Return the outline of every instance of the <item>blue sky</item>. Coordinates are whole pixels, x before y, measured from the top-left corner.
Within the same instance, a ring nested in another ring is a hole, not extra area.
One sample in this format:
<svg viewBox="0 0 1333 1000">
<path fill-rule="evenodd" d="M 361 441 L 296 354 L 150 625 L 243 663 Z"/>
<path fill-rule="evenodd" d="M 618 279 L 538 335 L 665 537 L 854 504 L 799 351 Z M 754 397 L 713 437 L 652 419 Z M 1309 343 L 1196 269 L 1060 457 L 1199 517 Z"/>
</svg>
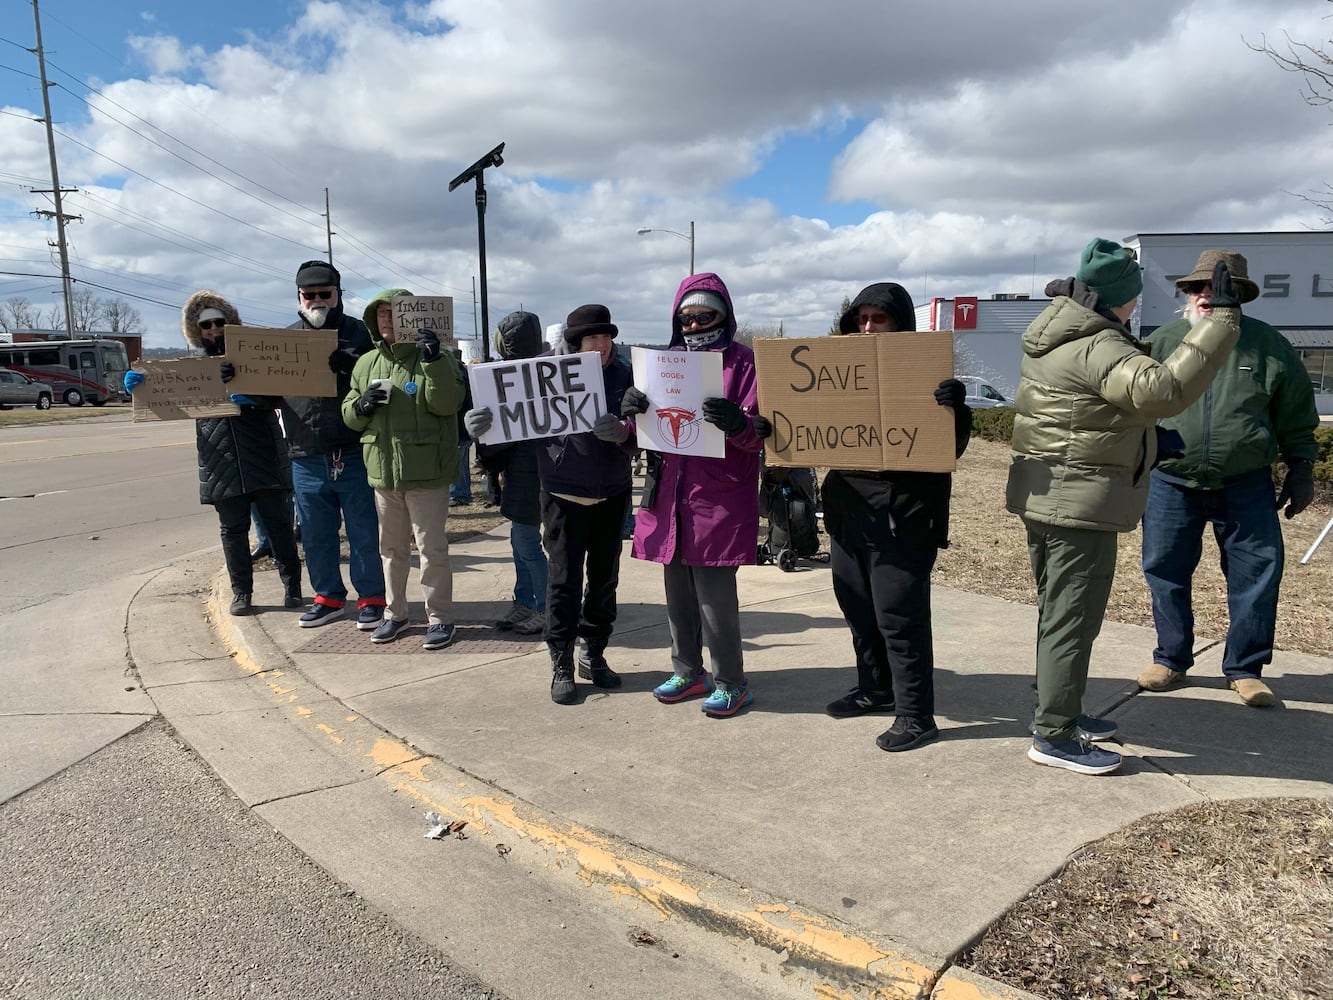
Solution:
<svg viewBox="0 0 1333 1000">
<path fill-rule="evenodd" d="M 1068 271 L 1088 238 L 1148 232 L 1324 228 L 1324 215 L 1290 192 L 1314 191 L 1333 174 L 1328 112 L 1301 101 L 1298 81 L 1246 45 L 1261 38 L 1328 39 L 1325 5 L 1293 0 L 1125 0 L 1113 10 L 1040 0 L 994 5 L 948 0 L 922 5 L 767 0 L 762 19 L 742 0 L 682 0 L 670 6 L 625 5 L 622 0 L 426 0 L 416 5 L 320 2 L 165 4 L 49 0 L 42 5 L 63 185 L 80 189 L 67 197 L 72 275 L 102 295 L 123 293 L 142 313 L 148 344 L 178 344 L 178 306 L 195 288 L 212 287 L 234 299 L 248 323 L 282 325 L 293 315 L 295 265 L 324 251 L 323 190 L 330 188 L 335 254 L 353 308 L 374 289 L 394 284 L 455 297 L 457 328 L 471 330 L 478 241 L 471 186 L 449 194 L 446 181 L 497 142 L 507 142 L 504 166 L 488 172 L 487 242 L 491 323 L 521 303 L 552 324 L 581 302 L 604 301 L 630 341 L 658 342 L 689 251 L 669 235 L 637 236 L 639 226 L 696 232 L 696 265 L 727 280 L 742 324 L 822 334 L 843 297 L 874 280 L 899 280 L 914 293 L 982 295 L 1029 288 Z M 50 186 L 35 67 L 31 5 L 11 1 L 0 16 L 0 121 L 0 270 L 52 274 L 53 225 L 31 214 L 50 205 L 30 189 Z M 21 295 L 44 312 L 57 300 L 57 281 L 0 274 L 0 302 Z M 69 95 L 93 98 L 73 81 L 96 85 L 119 124 Z M 1228 116 L 1222 128 L 1210 112 L 1224 86 Z"/>
</svg>

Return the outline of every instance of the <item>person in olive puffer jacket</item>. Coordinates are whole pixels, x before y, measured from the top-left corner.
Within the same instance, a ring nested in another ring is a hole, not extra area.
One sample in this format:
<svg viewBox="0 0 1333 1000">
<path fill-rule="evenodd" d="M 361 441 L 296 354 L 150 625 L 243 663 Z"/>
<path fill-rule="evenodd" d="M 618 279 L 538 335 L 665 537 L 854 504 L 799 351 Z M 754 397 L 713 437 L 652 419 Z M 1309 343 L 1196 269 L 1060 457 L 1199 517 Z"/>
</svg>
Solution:
<svg viewBox="0 0 1333 1000">
<path fill-rule="evenodd" d="M 393 642 L 409 622 L 406 588 L 413 535 L 420 555 L 421 582 L 429 624 L 422 648 L 442 649 L 454 640 L 452 579 L 446 523 L 450 505 L 449 486 L 457 477 L 459 465 L 457 414 L 464 401 L 463 375 L 453 352 L 443 348 L 435 331 L 421 329 L 415 341 L 397 339 L 394 330 L 392 299 L 412 294 L 404 289 L 388 289 L 375 296 L 363 314 L 375 348 L 358 358 L 342 408 L 343 420 L 360 434 L 368 481 L 375 491 L 387 603 L 385 619 L 371 634 L 375 643 Z"/>
<path fill-rule="evenodd" d="M 1113 242 L 1095 238 L 1084 250 L 1076 277 L 1050 282 L 1045 291 L 1054 299 L 1025 331 L 1005 505 L 1024 520 L 1038 597 L 1036 665 L 1038 699 L 1029 758 L 1034 762 L 1087 774 L 1106 774 L 1120 767 L 1121 756 L 1091 744 L 1115 736 L 1116 723 L 1083 715 L 1082 707 L 1092 647 L 1103 620 L 1116 565 L 1117 534 L 1135 528 L 1146 506 L 1149 474 L 1158 457 L 1157 419 L 1181 412 L 1208 387 L 1237 341 L 1240 312 L 1224 265 L 1216 279 L 1223 292 L 1210 319 L 1197 326 L 1170 356 L 1156 362 L 1127 327 L 1144 282 L 1133 252 Z"/>
</svg>

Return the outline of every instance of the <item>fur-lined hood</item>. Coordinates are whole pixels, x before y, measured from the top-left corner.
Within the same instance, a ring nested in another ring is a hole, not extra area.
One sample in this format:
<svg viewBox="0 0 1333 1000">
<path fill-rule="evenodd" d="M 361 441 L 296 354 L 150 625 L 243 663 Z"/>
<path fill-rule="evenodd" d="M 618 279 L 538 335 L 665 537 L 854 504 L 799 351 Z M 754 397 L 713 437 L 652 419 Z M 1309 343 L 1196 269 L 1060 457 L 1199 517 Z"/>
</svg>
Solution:
<svg viewBox="0 0 1333 1000">
<path fill-rule="evenodd" d="M 198 319 L 201 312 L 209 308 L 217 309 L 223 312 L 227 325 L 240 325 L 241 321 L 237 310 L 230 302 L 214 291 L 208 290 L 201 290 L 192 294 L 183 307 L 181 322 L 183 335 L 190 348 L 203 349 L 203 337 L 198 325 Z"/>
</svg>

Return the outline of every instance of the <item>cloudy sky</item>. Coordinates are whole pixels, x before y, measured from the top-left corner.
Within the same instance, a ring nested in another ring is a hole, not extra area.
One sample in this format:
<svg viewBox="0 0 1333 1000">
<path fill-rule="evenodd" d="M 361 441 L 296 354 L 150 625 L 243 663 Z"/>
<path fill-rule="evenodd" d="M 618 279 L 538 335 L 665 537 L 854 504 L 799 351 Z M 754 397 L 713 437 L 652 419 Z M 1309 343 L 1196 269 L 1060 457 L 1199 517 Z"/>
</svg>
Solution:
<svg viewBox="0 0 1333 1000">
<path fill-rule="evenodd" d="M 553 324 L 581 302 L 606 302 L 630 343 L 662 340 L 676 284 L 689 271 L 688 239 L 639 227 L 695 233 L 696 269 L 717 271 L 732 289 L 740 322 L 783 325 L 788 335 L 823 334 L 842 299 L 873 280 L 900 280 L 916 297 L 1035 291 L 1073 269 L 1078 251 L 1095 234 L 1117 239 L 1142 232 L 1318 229 L 1324 214 L 1298 198 L 1333 179 L 1333 115 L 1302 101 L 1301 81 L 1246 45 L 1333 38 L 1333 5 L 1323 0 L 1121 0 L 1115 5 L 1046 0 L 904 2 L 900 0 L 674 0 L 438 0 L 410 4 L 236 0 L 216 5 L 116 0 L 41 0 L 61 184 L 65 187 L 72 274 L 102 295 L 124 294 L 143 314 L 147 347 L 179 344 L 179 305 L 192 290 L 210 286 L 232 299 L 250 325 L 284 325 L 294 318 L 296 264 L 325 253 L 324 188 L 330 192 L 334 255 L 351 303 L 388 284 L 454 297 L 460 337 L 471 334 L 478 255 L 473 185 L 447 192 L 449 179 L 503 140 L 504 165 L 486 172 L 490 323 L 521 306 Z M 49 168 L 30 3 L 6 0 L 0 25 L 0 271 L 0 299 L 22 295 L 44 310 L 59 302 L 54 224 L 31 213 L 49 209 Z"/>
</svg>

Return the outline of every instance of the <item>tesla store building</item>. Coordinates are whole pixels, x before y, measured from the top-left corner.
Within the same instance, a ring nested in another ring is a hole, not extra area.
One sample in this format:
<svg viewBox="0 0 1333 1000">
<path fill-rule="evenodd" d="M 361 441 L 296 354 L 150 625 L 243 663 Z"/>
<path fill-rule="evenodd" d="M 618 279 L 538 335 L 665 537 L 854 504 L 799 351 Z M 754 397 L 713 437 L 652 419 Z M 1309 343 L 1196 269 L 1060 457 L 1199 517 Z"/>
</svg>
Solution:
<svg viewBox="0 0 1333 1000">
<path fill-rule="evenodd" d="M 1260 287 L 1260 297 L 1242 307 L 1247 315 L 1263 320 L 1280 331 L 1297 350 L 1311 377 L 1320 413 L 1333 416 L 1333 231 L 1140 234 L 1122 240 L 1137 251 L 1144 274 L 1144 288 L 1131 328 L 1144 338 L 1176 317 L 1185 302 L 1173 282 L 1191 271 L 1202 250 L 1225 247 L 1246 256 L 1250 278 Z M 955 333 L 956 370 L 960 373 L 986 377 L 1010 398 L 1017 386 L 1022 332 L 1050 300 L 1030 300 L 1022 296 L 995 296 L 986 300 L 975 297 L 936 299 L 917 309 L 917 329 L 952 329 Z"/>
</svg>

